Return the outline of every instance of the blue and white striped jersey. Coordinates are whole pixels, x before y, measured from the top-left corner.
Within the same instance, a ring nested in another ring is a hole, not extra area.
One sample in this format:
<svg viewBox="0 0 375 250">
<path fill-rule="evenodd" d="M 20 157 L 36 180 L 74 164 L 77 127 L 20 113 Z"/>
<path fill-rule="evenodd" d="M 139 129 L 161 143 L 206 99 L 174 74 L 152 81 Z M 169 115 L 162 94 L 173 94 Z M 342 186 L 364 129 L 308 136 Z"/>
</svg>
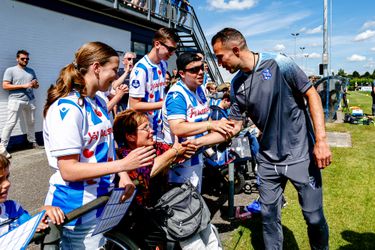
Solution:
<svg viewBox="0 0 375 250">
<path fill-rule="evenodd" d="M 44 122 L 43 132 L 46 152 L 50 166 L 57 171 L 50 177 L 50 185 L 45 204 L 60 207 L 66 213 L 71 211 L 101 196 L 109 193 L 113 188 L 113 183 L 114 175 L 108 175 L 93 179 L 84 181 L 70 182 L 64 180 L 61 175 L 57 162 L 57 158 L 61 156 L 74 155 L 79 155 L 80 162 L 89 163 L 95 163 L 111 161 L 115 160 L 115 150 L 111 119 L 108 114 L 105 102 L 101 98 L 97 96 L 93 99 L 85 96 L 83 108 L 77 104 L 79 95 L 77 92 L 72 92 L 69 96 L 59 99 L 53 103 L 49 109 Z M 70 225 L 76 225 L 96 219 L 101 214 L 101 208 L 88 214 L 69 224 Z"/>
<path fill-rule="evenodd" d="M 18 226 L 22 224 L 31 218 L 27 211 L 23 209 L 21 205 L 15 201 L 11 200 L 7 200 L 3 203 L 0 203 L 0 224 L 1 224 L 9 219 L 14 219 L 15 224 L 19 225 Z M 7 223 L 1 226 L 0 227 L 0 236 L 15 228 L 11 228 L 11 223 Z"/>
<path fill-rule="evenodd" d="M 175 85 L 172 86 L 167 95 L 163 108 L 163 119 L 164 139 L 166 143 L 171 144 L 174 142 L 174 136 L 170 129 L 168 120 L 182 119 L 188 122 L 200 122 L 208 120 L 210 110 L 207 105 L 207 100 L 205 95 L 201 86 L 198 86 L 195 92 L 190 91 L 182 81 L 178 81 Z M 169 182 L 182 183 L 194 175 L 199 176 L 199 190 L 201 185 L 203 161 L 203 155 L 201 153 L 194 156 L 182 164 L 174 168 L 169 172 Z M 203 133 L 185 138 L 179 138 L 180 142 L 184 140 L 198 138 L 204 135 Z"/>
<path fill-rule="evenodd" d="M 165 96 L 165 77 L 167 70 L 167 61 L 162 61 L 158 64 L 153 64 L 146 54 L 142 59 L 135 64 L 134 68 L 131 73 L 130 77 L 129 92 L 129 96 L 135 98 L 141 98 L 142 102 L 158 102 L 164 100 Z M 163 141 L 162 124 L 163 126 L 162 119 L 161 110 L 155 110 L 147 112 L 148 117 L 154 131 L 154 139 L 158 141 Z"/>
</svg>

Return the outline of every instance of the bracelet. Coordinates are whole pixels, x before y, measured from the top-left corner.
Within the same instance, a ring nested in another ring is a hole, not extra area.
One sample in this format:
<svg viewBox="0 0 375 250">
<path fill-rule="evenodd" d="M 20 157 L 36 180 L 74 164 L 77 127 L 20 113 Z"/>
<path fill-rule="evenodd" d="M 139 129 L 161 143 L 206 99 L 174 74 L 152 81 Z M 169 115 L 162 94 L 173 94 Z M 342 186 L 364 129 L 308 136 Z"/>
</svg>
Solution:
<svg viewBox="0 0 375 250">
<path fill-rule="evenodd" d="M 212 130 L 211 129 L 211 121 L 208 121 L 207 130 L 208 131 Z"/>
<path fill-rule="evenodd" d="M 174 147 L 170 148 L 174 150 L 175 150 L 175 156 L 172 162 L 174 162 L 177 158 L 179 154 L 178 149 L 177 149 Z"/>
</svg>

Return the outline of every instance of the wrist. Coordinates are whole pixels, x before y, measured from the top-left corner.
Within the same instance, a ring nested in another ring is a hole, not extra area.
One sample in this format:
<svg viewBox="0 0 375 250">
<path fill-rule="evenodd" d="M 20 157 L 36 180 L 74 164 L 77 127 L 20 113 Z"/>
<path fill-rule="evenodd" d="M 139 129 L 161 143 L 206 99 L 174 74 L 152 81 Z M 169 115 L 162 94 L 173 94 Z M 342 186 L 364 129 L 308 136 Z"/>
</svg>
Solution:
<svg viewBox="0 0 375 250">
<path fill-rule="evenodd" d="M 171 149 L 175 151 L 175 155 L 172 161 L 173 162 L 176 160 L 179 155 L 179 152 L 177 148 L 173 147 Z"/>
<path fill-rule="evenodd" d="M 206 128 L 208 132 L 211 130 L 211 121 L 208 121 L 207 128 Z"/>
</svg>

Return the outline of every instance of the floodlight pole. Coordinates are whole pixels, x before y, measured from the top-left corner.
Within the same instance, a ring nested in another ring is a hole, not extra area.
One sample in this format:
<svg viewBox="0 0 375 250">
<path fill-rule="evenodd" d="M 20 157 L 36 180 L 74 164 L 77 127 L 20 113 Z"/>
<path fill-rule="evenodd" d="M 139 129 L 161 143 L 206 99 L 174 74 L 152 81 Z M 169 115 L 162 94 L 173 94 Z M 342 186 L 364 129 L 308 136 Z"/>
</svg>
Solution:
<svg viewBox="0 0 375 250">
<path fill-rule="evenodd" d="M 323 8 L 323 52 L 322 57 L 323 73 L 323 77 L 328 77 L 327 81 L 326 90 L 326 95 L 325 114 L 326 120 L 328 120 L 329 116 L 329 94 L 330 84 L 328 68 L 329 57 L 328 50 L 328 29 L 327 12 L 328 0 L 323 0 L 324 7 Z"/>
<path fill-rule="evenodd" d="M 306 47 L 303 46 L 301 47 L 300 48 L 302 55 L 302 67 L 305 72 L 304 61 L 304 54 L 303 53 L 306 48 Z"/>
<path fill-rule="evenodd" d="M 295 43 L 294 44 L 294 60 L 296 60 L 296 46 L 297 36 L 299 36 L 299 33 L 291 33 L 291 34 L 294 38 L 295 42 L 294 40 Z"/>
</svg>

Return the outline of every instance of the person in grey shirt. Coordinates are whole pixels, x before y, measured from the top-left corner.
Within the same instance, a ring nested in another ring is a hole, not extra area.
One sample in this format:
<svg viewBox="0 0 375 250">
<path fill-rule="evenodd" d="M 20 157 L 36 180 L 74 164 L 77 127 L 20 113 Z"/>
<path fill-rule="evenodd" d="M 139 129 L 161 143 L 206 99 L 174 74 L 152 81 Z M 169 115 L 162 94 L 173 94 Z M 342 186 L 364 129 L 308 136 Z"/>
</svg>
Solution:
<svg viewBox="0 0 375 250">
<path fill-rule="evenodd" d="M 34 149 L 40 147 L 36 144 L 35 133 L 35 98 L 33 90 L 39 87 L 38 81 L 35 73 L 33 69 L 27 67 L 29 60 L 29 53 L 24 50 L 19 50 L 16 57 L 17 65 L 6 69 L 3 78 L 3 89 L 9 91 L 8 104 L 8 117 L 1 135 L 0 153 L 11 159 L 11 155 L 6 151 L 12 131 L 18 121 L 20 113 L 22 113 L 27 126 L 27 139 L 33 146 Z"/>
<path fill-rule="evenodd" d="M 317 92 L 301 69 L 289 58 L 282 54 L 260 53 L 254 53 L 248 49 L 245 38 L 239 31 L 231 28 L 225 28 L 217 33 L 212 39 L 212 45 L 219 64 L 231 73 L 238 72 L 232 81 L 231 96 L 232 103 L 229 117 L 234 125 L 233 134 L 238 133 L 242 127 L 242 113 L 251 118 L 262 134 L 259 141 L 260 147 L 257 157 L 258 167 L 259 188 L 265 249 L 283 249 L 283 233 L 281 221 L 281 212 L 283 192 L 287 181 L 291 181 L 298 192 L 303 215 L 306 222 L 311 249 L 328 249 L 329 229 L 323 211 L 322 185 L 321 170 L 330 165 L 332 158 L 326 136 L 323 110 L 320 97 Z M 226 140 L 229 136 L 217 133 L 212 133 L 197 139 L 194 143 L 198 146 L 217 143 Z"/>
</svg>

